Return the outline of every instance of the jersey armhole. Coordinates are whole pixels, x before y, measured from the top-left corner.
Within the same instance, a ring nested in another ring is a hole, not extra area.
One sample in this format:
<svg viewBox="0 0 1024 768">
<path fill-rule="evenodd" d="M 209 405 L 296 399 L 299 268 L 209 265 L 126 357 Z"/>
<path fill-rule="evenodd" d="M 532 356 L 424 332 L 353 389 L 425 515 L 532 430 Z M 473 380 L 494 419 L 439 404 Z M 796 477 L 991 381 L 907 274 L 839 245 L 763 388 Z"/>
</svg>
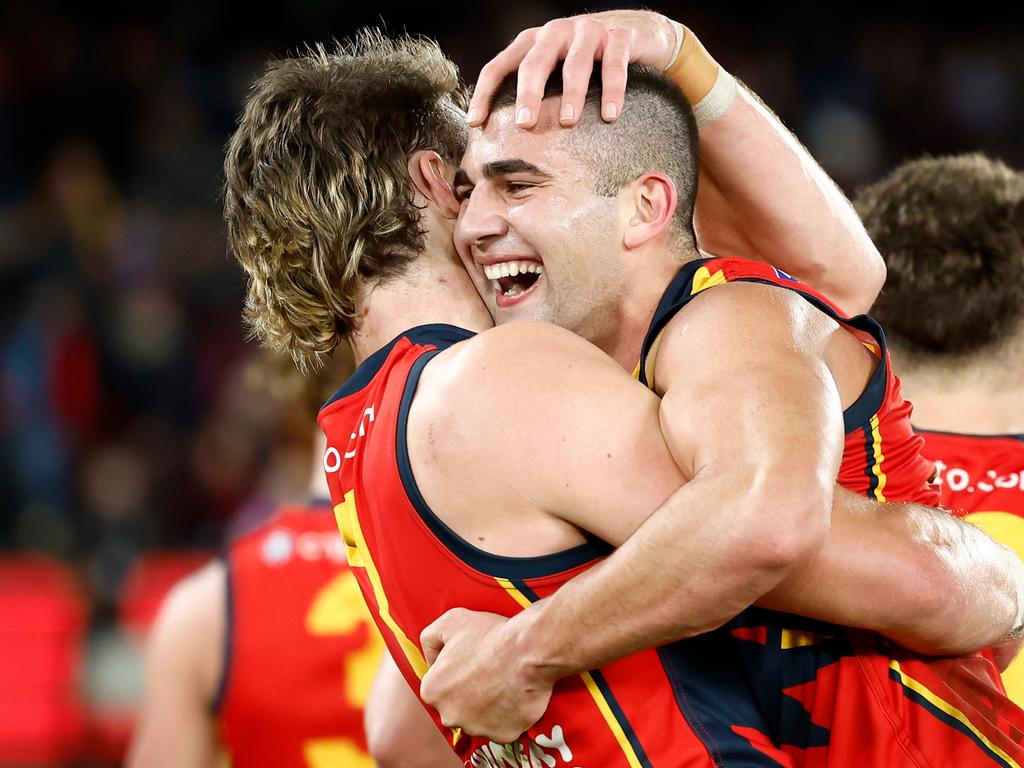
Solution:
<svg viewBox="0 0 1024 768">
<path fill-rule="evenodd" d="M 480 549 L 464 539 L 453 530 L 430 508 L 419 489 L 412 469 L 408 446 L 407 431 L 410 410 L 423 369 L 441 350 L 432 350 L 425 353 L 414 362 L 407 378 L 398 413 L 395 439 L 397 468 L 405 492 L 420 519 L 437 539 L 454 557 L 475 570 L 488 576 L 515 579 L 534 579 L 555 575 L 575 568 L 607 555 L 613 548 L 606 543 L 588 534 L 586 542 L 570 549 L 547 555 L 531 557 L 515 557 L 493 554 Z"/>
</svg>

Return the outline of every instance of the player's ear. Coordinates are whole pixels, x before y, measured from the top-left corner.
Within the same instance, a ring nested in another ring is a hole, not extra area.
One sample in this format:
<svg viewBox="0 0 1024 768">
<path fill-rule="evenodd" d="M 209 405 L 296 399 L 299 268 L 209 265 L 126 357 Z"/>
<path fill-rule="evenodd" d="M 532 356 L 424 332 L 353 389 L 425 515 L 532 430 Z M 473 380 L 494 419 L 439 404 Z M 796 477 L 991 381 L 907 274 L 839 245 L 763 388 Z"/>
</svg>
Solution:
<svg viewBox="0 0 1024 768">
<path fill-rule="evenodd" d="M 457 218 L 460 207 L 451 185 L 452 170 L 443 160 L 437 152 L 428 150 L 420 150 L 412 154 L 408 164 L 408 171 L 413 184 L 418 193 L 436 204 L 442 215 L 453 219 Z"/>
<path fill-rule="evenodd" d="M 674 184 L 666 174 L 653 172 L 642 175 L 625 189 L 628 220 L 624 236 L 624 244 L 627 249 L 637 248 L 649 242 L 668 230 L 671 225 L 676 208 L 678 197 Z"/>
</svg>

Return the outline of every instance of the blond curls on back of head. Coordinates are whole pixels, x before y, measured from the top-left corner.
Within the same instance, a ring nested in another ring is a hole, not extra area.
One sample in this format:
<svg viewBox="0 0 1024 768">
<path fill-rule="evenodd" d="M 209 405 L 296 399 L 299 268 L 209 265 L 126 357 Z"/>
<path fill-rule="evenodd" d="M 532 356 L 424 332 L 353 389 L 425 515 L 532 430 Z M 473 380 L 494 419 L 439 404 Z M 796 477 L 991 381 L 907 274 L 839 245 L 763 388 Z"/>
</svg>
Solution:
<svg viewBox="0 0 1024 768">
<path fill-rule="evenodd" d="M 252 334 L 270 348 L 288 352 L 302 369 L 313 368 L 357 327 L 358 299 L 367 286 L 399 275 L 423 248 L 420 219 L 406 165 L 412 152 L 433 149 L 450 162 L 458 161 L 465 146 L 465 126 L 451 107 L 465 105 L 465 94 L 455 66 L 431 40 L 405 37 L 391 40 L 376 30 L 364 30 L 329 53 L 321 46 L 310 47 L 305 55 L 273 62 L 252 88 L 226 152 L 224 206 L 230 248 L 248 276 L 244 317 Z"/>
</svg>

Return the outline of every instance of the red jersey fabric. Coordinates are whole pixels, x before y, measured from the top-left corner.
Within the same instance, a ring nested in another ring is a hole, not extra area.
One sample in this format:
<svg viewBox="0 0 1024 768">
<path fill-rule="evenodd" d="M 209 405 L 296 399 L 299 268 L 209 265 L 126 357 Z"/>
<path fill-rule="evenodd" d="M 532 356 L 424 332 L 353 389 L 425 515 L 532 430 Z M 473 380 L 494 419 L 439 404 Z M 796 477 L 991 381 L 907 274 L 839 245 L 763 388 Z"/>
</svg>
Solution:
<svg viewBox="0 0 1024 768">
<path fill-rule="evenodd" d="M 213 707 L 223 744 L 235 768 L 270 765 L 281 768 L 326 768 L 339 765 L 355 768 L 372 768 L 362 724 L 363 708 L 383 645 L 363 603 L 356 580 L 345 561 L 345 551 L 329 507 L 289 505 L 281 508 L 270 521 L 233 542 L 227 553 L 228 579 L 228 620 L 222 686 Z"/>
<path fill-rule="evenodd" d="M 958 515 L 981 527 L 999 542 L 1013 549 L 1024 558 L 1024 435 L 973 435 L 924 430 L 917 433 L 925 439 L 923 454 L 936 463 L 941 503 Z M 1024 659 L 1018 657 L 1002 675 L 1008 695 L 1019 705 L 1024 705 Z"/>
<path fill-rule="evenodd" d="M 414 692 L 427 667 L 417 639 L 424 628 L 446 610 L 458 606 L 510 616 L 552 591 L 607 553 L 607 546 L 594 541 L 551 556 L 518 558 L 496 556 L 480 550 L 451 531 L 425 503 L 412 474 L 405 437 L 406 422 L 420 373 L 438 351 L 472 334 L 444 324 L 411 329 L 365 361 L 332 401 L 323 408 L 319 419 L 328 439 L 325 463 L 335 511 L 352 566 L 391 653 Z M 685 643 L 637 654 L 605 667 L 559 681 L 545 716 L 513 745 L 501 745 L 444 729 L 435 710 L 427 710 L 466 766 L 572 766 L 610 768 L 744 766 L 790 766 L 789 758 L 763 735 L 764 723 L 745 684 L 737 655 L 731 647 L 699 660 Z M 688 686 L 703 690 L 708 707 L 698 710 L 684 691 Z M 749 727 L 752 737 L 737 737 L 731 730 L 736 723 Z"/>
<path fill-rule="evenodd" d="M 931 504 L 938 503 L 938 490 L 929 483 L 934 474 L 934 466 L 920 455 L 923 439 L 914 433 L 909 420 L 911 405 L 902 399 L 899 380 L 893 372 L 881 327 L 866 314 L 850 319 L 825 297 L 787 274 L 767 264 L 734 258 L 697 259 L 686 264 L 669 285 L 656 311 L 642 349 L 636 378 L 654 390 L 653 375 L 657 349 L 664 328 L 695 296 L 715 286 L 731 282 L 761 283 L 794 291 L 849 331 L 880 361 L 861 397 L 844 412 L 846 442 L 838 482 L 845 487 L 880 501 L 911 499 Z"/>
<path fill-rule="evenodd" d="M 770 736 L 801 766 L 1019 766 L 1024 764 L 1024 714 L 1005 697 L 997 670 L 988 658 L 979 655 L 961 659 L 928 660 L 893 646 L 879 636 L 798 617 L 752 608 L 711 636 L 727 632 L 736 644 L 767 719 Z M 862 396 L 844 414 L 847 436 L 838 482 L 877 500 L 937 503 L 934 463 L 919 453 L 924 441 L 910 427 L 911 406 L 901 397 L 899 380 L 892 372 L 882 328 L 868 316 L 846 317 L 828 299 L 772 266 L 730 257 L 691 261 L 676 275 L 661 301 L 644 344 L 636 377 L 653 389 L 653 371 L 659 336 L 667 324 L 694 296 L 717 285 L 740 281 L 767 284 L 794 291 L 851 331 L 880 361 Z"/>
</svg>

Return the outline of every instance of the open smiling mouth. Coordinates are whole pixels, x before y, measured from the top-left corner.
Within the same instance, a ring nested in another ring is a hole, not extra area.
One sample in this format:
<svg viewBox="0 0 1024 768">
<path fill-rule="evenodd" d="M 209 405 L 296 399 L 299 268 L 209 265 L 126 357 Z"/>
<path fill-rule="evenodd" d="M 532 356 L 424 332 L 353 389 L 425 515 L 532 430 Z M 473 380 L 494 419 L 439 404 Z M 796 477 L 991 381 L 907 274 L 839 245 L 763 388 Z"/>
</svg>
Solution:
<svg viewBox="0 0 1024 768">
<path fill-rule="evenodd" d="M 484 266 L 483 270 L 486 278 L 491 281 L 498 295 L 508 298 L 517 297 L 531 290 L 536 284 L 543 273 L 543 266 L 533 261 L 511 261 Z"/>
</svg>

